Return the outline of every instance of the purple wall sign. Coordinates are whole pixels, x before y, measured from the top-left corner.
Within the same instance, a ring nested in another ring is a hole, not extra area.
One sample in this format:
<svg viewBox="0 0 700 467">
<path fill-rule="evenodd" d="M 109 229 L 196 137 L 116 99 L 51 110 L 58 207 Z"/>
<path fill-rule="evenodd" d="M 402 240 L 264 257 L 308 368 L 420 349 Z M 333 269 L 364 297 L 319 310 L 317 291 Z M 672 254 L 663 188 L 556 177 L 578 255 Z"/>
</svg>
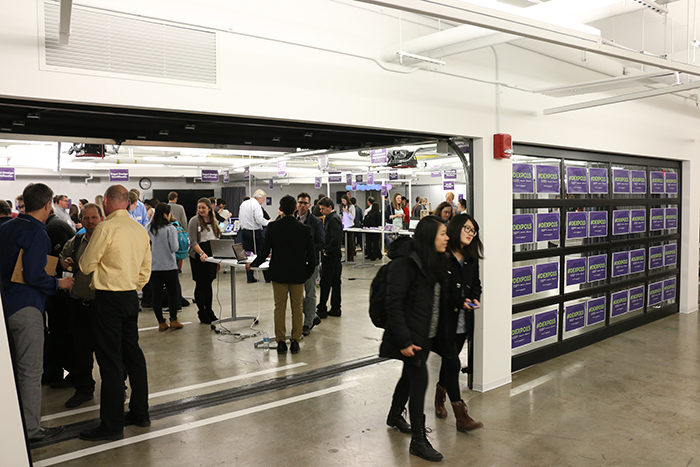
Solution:
<svg viewBox="0 0 700 467">
<path fill-rule="evenodd" d="M 453 190 L 455 185 L 455 182 L 453 181 L 443 181 L 443 189 L 446 190 Z"/>
<path fill-rule="evenodd" d="M 588 194 L 588 170 L 584 167 L 566 167 L 567 193 L 574 194 Z"/>
<path fill-rule="evenodd" d="M 587 301 L 587 327 L 597 323 L 604 321 L 605 317 L 606 309 L 606 298 L 604 297 L 593 299 Z"/>
<path fill-rule="evenodd" d="M 623 252 L 616 252 L 612 253 L 612 277 L 618 277 L 629 274 L 629 254 L 628 250 Z"/>
<path fill-rule="evenodd" d="M 556 336 L 557 332 L 557 324 L 558 312 L 557 308 L 552 310 L 537 314 L 534 316 L 535 326 L 535 330 L 534 341 L 536 342 L 551 337 Z"/>
<path fill-rule="evenodd" d="M 662 267 L 664 262 L 663 253 L 663 246 L 651 246 L 649 249 L 649 269 L 656 269 Z"/>
<path fill-rule="evenodd" d="M 532 243 L 534 240 L 534 214 L 525 214 L 523 215 L 513 215 L 513 245 L 528 243 Z"/>
<path fill-rule="evenodd" d="M 532 316 L 520 318 L 512 321 L 512 349 L 514 349 L 531 343 L 532 339 Z"/>
<path fill-rule="evenodd" d="M 585 303 L 578 303 L 580 304 L 570 305 L 565 307 L 565 333 L 573 330 L 578 329 L 583 327 L 585 323 Z"/>
<path fill-rule="evenodd" d="M 630 212 L 627 210 L 613 210 L 613 225 L 612 227 L 613 235 L 622 235 L 629 234 L 630 228 Z"/>
<path fill-rule="evenodd" d="M 273 189 L 274 184 L 273 179 L 269 179 L 269 189 Z"/>
<path fill-rule="evenodd" d="M 448 180 L 456 180 L 457 178 L 457 170 L 455 169 L 448 169 L 443 172 L 443 179 Z"/>
<path fill-rule="evenodd" d="M 358 183 L 363 183 L 363 175 L 361 174 L 359 174 L 355 176 L 355 181 Z"/>
<path fill-rule="evenodd" d="M 338 183 L 342 182 L 342 176 L 341 172 L 329 172 L 329 183 Z"/>
<path fill-rule="evenodd" d="M 387 149 L 385 148 L 383 149 L 378 149 L 372 150 L 370 151 L 370 155 L 371 163 L 374 164 L 383 164 L 387 162 Z"/>
<path fill-rule="evenodd" d="M 538 264 L 535 266 L 536 278 L 536 283 L 535 292 L 537 293 L 549 290 L 554 290 L 558 289 L 559 283 L 559 262 L 552 262 L 550 263 Z"/>
<path fill-rule="evenodd" d="M 607 255 L 605 254 L 600 255 L 592 256 L 588 258 L 588 277 L 587 282 L 593 282 L 607 279 Z"/>
<path fill-rule="evenodd" d="M 389 180 L 391 181 L 398 180 L 398 172 L 394 171 L 389 173 Z"/>
<path fill-rule="evenodd" d="M 630 170 L 631 188 L 631 193 L 638 194 L 646 194 L 646 172 L 644 171 Z"/>
<path fill-rule="evenodd" d="M 346 174 L 346 185 L 351 185 L 353 178 L 352 174 Z"/>
<path fill-rule="evenodd" d="M 567 212 L 566 239 L 586 238 L 588 228 L 587 227 L 587 212 Z"/>
<path fill-rule="evenodd" d="M 314 183 L 315 189 L 320 189 L 322 185 L 322 181 L 321 177 L 315 177 L 315 185 Z"/>
<path fill-rule="evenodd" d="M 608 194 L 608 173 L 606 168 L 589 168 L 589 193 L 594 194 Z"/>
<path fill-rule="evenodd" d="M 560 181 L 559 166 L 538 165 L 535 167 L 537 184 L 536 182 L 537 193 L 541 194 L 545 193 L 560 194 Z"/>
<path fill-rule="evenodd" d="M 613 193 L 630 193 L 630 174 L 629 170 L 621 169 L 612 169 L 613 177 Z"/>
<path fill-rule="evenodd" d="M 586 282 L 586 258 L 576 258 L 572 259 L 566 259 L 566 286 L 581 284 Z"/>
<path fill-rule="evenodd" d="M 512 297 L 515 298 L 532 294 L 533 290 L 533 267 L 531 266 L 512 268 Z"/>
<path fill-rule="evenodd" d="M 674 173 L 666 172 L 665 175 L 665 192 L 668 194 L 678 194 L 678 174 Z"/>
<path fill-rule="evenodd" d="M 629 290 L 629 310 L 630 312 L 638 310 L 644 308 L 644 285 L 636 287 Z"/>
<path fill-rule="evenodd" d="M 663 281 L 663 301 L 671 300 L 675 299 L 676 295 L 676 279 L 675 277 Z"/>
<path fill-rule="evenodd" d="M 608 211 L 592 211 L 588 213 L 589 217 L 589 237 L 602 237 L 607 236 L 608 232 Z"/>
<path fill-rule="evenodd" d="M 665 194 L 665 181 L 664 172 L 650 172 L 650 194 Z"/>
<path fill-rule="evenodd" d="M 277 168 L 278 176 L 285 176 L 287 175 L 286 170 L 286 161 L 278 161 L 277 164 Z"/>
<path fill-rule="evenodd" d="M 663 294 L 663 283 L 664 282 L 660 281 L 655 283 L 649 284 L 648 289 L 648 305 L 651 306 L 659 304 L 662 300 Z"/>
<path fill-rule="evenodd" d="M 611 317 L 619 316 L 623 314 L 627 313 L 628 309 L 628 300 L 629 302 L 628 289 L 623 291 L 617 292 L 611 294 Z"/>
<path fill-rule="evenodd" d="M 250 178 L 250 167 L 244 167 L 244 180 L 249 180 Z"/>
<path fill-rule="evenodd" d="M 678 212 L 678 208 L 665 208 L 665 229 L 677 229 Z"/>
<path fill-rule="evenodd" d="M 230 171 L 228 170 L 224 170 L 223 173 L 223 182 L 228 183 L 230 180 Z"/>
<path fill-rule="evenodd" d="M 560 214 L 558 213 L 537 213 L 537 221 L 536 236 L 538 242 L 547 241 L 555 241 L 559 240 L 560 222 Z"/>
<path fill-rule="evenodd" d="M 109 169 L 109 182 L 129 182 L 129 169 Z M 217 176 L 217 182 L 218 180 L 218 174 Z M 204 182 L 204 177 L 203 180 Z"/>
<path fill-rule="evenodd" d="M 652 208 L 651 210 L 650 230 L 654 231 L 659 230 L 664 230 L 664 208 Z"/>
<path fill-rule="evenodd" d="M 630 274 L 644 272 L 645 266 L 645 248 L 630 251 L 629 254 Z"/>
<path fill-rule="evenodd" d="M 433 166 L 431 170 L 431 178 L 439 178 L 442 176 L 442 172 L 440 171 L 440 167 L 438 164 L 437 166 Z"/>
<path fill-rule="evenodd" d="M 646 230 L 646 209 L 635 209 L 630 211 L 630 233 L 644 233 Z"/>
<path fill-rule="evenodd" d="M 6 168 L 0 168 L 0 181 L 15 181 L 15 168 L 10 168 L 4 167 Z"/>
<path fill-rule="evenodd" d="M 664 266 L 672 266 L 676 264 L 677 260 L 677 252 L 676 243 L 671 243 L 673 244 L 664 245 Z"/>
<path fill-rule="evenodd" d="M 533 166 L 530 164 L 520 164 L 512 163 L 512 182 L 513 184 L 512 189 L 513 193 L 523 193 L 532 194 L 534 193 L 533 172 Z"/>
<path fill-rule="evenodd" d="M 272 197 L 266 197 L 266 206 L 272 206 Z"/>
<path fill-rule="evenodd" d="M 202 182 L 218 182 L 219 178 L 219 175 L 218 170 L 201 169 L 201 178 Z"/>
<path fill-rule="evenodd" d="M 367 183 L 371 185 L 374 184 L 374 173 L 371 173 L 371 172 L 367 174 Z"/>
</svg>

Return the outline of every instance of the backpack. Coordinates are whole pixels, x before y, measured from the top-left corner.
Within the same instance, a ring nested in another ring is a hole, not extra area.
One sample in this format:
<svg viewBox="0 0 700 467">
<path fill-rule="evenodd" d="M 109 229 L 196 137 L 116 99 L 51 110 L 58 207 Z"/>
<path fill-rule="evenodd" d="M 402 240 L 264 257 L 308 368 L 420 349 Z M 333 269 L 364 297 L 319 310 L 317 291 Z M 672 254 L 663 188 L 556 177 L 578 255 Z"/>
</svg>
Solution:
<svg viewBox="0 0 700 467">
<path fill-rule="evenodd" d="M 382 266 L 378 271 L 371 283 L 369 298 L 369 312 L 371 320 L 374 326 L 380 328 L 384 328 L 386 321 L 386 307 L 385 303 L 386 291 L 386 287 L 388 268 L 391 263 L 389 263 Z"/>
<path fill-rule="evenodd" d="M 187 232 L 176 220 L 173 224 L 176 228 L 178 237 L 178 249 L 176 253 L 176 260 L 183 260 L 188 257 L 189 245 L 189 236 Z"/>
<path fill-rule="evenodd" d="M 363 212 L 361 208 L 357 206 L 355 206 L 356 216 L 355 214 L 354 223 L 354 227 L 358 227 L 361 228 L 362 226 L 363 216 Z"/>
</svg>

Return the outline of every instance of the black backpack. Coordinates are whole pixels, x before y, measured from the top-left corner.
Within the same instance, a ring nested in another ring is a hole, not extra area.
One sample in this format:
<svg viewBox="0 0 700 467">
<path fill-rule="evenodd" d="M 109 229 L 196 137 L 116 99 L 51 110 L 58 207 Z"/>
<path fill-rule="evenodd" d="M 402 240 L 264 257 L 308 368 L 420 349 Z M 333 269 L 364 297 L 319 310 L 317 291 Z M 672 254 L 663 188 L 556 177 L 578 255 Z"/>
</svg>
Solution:
<svg viewBox="0 0 700 467">
<path fill-rule="evenodd" d="M 385 304 L 387 275 L 389 266 L 391 262 L 382 266 L 378 271 L 371 283 L 369 298 L 369 312 L 372 323 L 379 328 L 384 328 L 386 321 L 386 309 Z"/>
</svg>

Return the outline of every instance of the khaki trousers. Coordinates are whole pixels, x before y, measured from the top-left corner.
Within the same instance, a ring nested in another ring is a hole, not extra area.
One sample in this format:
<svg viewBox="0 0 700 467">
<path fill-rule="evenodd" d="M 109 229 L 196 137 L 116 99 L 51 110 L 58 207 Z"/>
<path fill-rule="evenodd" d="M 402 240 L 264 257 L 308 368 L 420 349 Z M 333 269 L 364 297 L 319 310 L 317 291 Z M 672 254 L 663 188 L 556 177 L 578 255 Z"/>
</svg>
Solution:
<svg viewBox="0 0 700 467">
<path fill-rule="evenodd" d="M 291 339 L 299 341 L 301 339 L 304 316 L 303 311 L 304 284 L 289 284 L 272 282 L 274 299 L 274 313 L 275 337 L 277 342 L 286 341 L 286 310 L 287 296 L 289 296 L 291 302 L 292 318 L 292 330 Z"/>
</svg>

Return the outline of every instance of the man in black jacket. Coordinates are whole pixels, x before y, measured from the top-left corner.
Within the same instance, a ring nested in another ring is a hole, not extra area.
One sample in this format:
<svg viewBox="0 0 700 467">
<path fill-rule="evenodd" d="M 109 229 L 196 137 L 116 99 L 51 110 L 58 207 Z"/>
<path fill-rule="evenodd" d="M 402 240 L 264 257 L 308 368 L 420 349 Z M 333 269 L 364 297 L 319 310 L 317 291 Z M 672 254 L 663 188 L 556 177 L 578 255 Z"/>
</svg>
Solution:
<svg viewBox="0 0 700 467">
<path fill-rule="evenodd" d="M 334 205 L 331 199 L 326 197 L 320 200 L 318 204 L 322 213 L 325 217 L 324 226 L 325 246 L 321 260 L 322 268 L 320 284 L 321 290 L 320 301 L 317 308 L 317 314 L 322 319 L 332 316 L 341 317 L 341 285 L 342 263 L 341 245 L 343 234 L 342 220 L 334 210 Z M 327 302 L 332 287 L 331 306 L 330 312 L 327 309 Z"/>
<path fill-rule="evenodd" d="M 293 215 L 296 207 L 296 201 L 292 196 L 286 195 L 280 201 L 280 219 L 269 224 L 259 254 L 253 262 L 246 264 L 246 269 L 259 266 L 264 262 L 272 249 L 272 256 L 270 261 L 269 274 L 273 287 L 275 308 L 274 312 L 275 332 L 278 353 L 286 353 L 287 349 L 286 340 L 286 309 L 287 295 L 290 299 L 292 312 L 292 330 L 290 350 L 294 354 L 299 352 L 299 341 L 302 337 L 303 315 L 303 302 L 304 284 L 315 268 L 314 249 L 310 228 L 296 220 Z"/>
<path fill-rule="evenodd" d="M 313 273 L 306 281 L 304 285 L 305 296 L 303 302 L 304 315 L 303 336 L 309 335 L 311 329 L 316 325 L 320 324 L 321 320 L 316 314 L 316 281 L 318 277 L 320 255 L 324 247 L 324 231 L 323 222 L 310 212 L 310 203 L 311 199 L 309 193 L 303 192 L 297 196 L 297 208 L 296 219 L 310 227 L 314 246 L 315 269 Z"/>
</svg>

